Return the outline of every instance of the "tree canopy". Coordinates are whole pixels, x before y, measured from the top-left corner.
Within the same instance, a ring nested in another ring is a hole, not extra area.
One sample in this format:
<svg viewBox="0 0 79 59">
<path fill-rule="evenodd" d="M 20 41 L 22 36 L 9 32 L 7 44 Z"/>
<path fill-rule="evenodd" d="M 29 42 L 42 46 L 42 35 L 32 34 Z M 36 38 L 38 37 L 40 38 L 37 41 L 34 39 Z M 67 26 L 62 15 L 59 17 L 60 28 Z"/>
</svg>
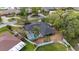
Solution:
<svg viewBox="0 0 79 59">
<path fill-rule="evenodd" d="M 48 22 L 52 24 L 59 32 L 63 33 L 64 37 L 70 42 L 70 41 L 75 39 L 75 40 L 79 39 L 79 11 L 71 10 L 67 11 L 66 9 L 66 11 L 61 9 L 59 9 L 57 10 L 50 15 L 48 15 L 46 19 L 44 21 L 48 23 Z M 78 42 L 79 42 L 79 41 L 78 40 Z"/>
</svg>

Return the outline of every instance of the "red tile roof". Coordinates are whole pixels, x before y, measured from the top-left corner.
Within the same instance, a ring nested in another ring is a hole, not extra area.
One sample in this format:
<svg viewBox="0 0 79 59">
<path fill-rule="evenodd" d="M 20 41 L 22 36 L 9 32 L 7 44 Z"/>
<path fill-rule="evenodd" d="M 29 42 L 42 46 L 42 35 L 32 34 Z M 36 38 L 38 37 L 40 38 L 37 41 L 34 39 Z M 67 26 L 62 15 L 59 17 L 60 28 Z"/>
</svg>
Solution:
<svg viewBox="0 0 79 59">
<path fill-rule="evenodd" d="M 7 51 L 20 42 L 21 40 L 16 37 L 13 35 L 7 32 L 5 32 L 5 34 L 4 32 L 0 38 L 0 51 Z"/>
</svg>

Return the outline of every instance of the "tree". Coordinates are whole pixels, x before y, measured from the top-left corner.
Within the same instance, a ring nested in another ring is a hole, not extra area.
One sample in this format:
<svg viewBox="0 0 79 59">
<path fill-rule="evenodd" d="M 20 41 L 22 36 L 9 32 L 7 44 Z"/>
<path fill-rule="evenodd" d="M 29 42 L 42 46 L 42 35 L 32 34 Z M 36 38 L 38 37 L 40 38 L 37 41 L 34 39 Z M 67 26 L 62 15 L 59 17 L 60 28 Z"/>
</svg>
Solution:
<svg viewBox="0 0 79 59">
<path fill-rule="evenodd" d="M 27 15 L 27 8 L 23 7 L 21 7 L 19 15 L 24 16 L 26 17 Z"/>
<path fill-rule="evenodd" d="M 63 17 L 64 11 L 60 10 L 56 10 L 56 11 L 52 13 L 53 14 L 46 16 L 48 17 L 44 19 L 44 22 L 47 22 L 48 24 L 48 22 L 52 24 L 57 30 L 62 26 L 63 22 Z"/>
<path fill-rule="evenodd" d="M 47 17 L 45 20 L 45 22 L 47 22 L 48 24 L 48 22 L 52 24 L 59 32 L 63 33 L 64 37 L 66 38 L 68 42 L 74 45 L 74 46 L 77 45 L 78 41 L 79 43 L 79 40 L 76 39 L 79 39 L 79 11 L 71 10 L 67 11 L 63 10 L 65 11 L 61 10 L 56 10 L 55 12 L 48 16 Z"/>
<path fill-rule="evenodd" d="M 79 15 L 79 13 L 75 13 L 73 10 L 72 13 L 71 11 L 65 19 L 64 22 L 65 23 L 64 26 L 65 24 L 64 29 L 66 29 L 66 33 L 64 34 L 70 34 L 66 37 L 68 37 L 72 38 L 70 39 L 77 38 L 75 37 L 79 35 L 79 29 L 78 31 L 79 27 L 79 19 L 77 18 Z"/>
<path fill-rule="evenodd" d="M 0 15 L 0 24 L 2 21 L 2 19 Z"/>
<path fill-rule="evenodd" d="M 32 30 L 32 31 L 35 35 L 36 37 L 39 36 L 40 32 L 40 27 L 36 26 L 34 26 Z"/>
<path fill-rule="evenodd" d="M 32 13 L 37 14 L 38 14 L 38 10 L 42 11 L 41 10 L 41 7 L 32 7 Z"/>
<path fill-rule="evenodd" d="M 18 15 L 22 16 L 22 21 L 25 25 L 26 24 L 30 23 L 28 19 L 27 20 L 28 12 L 27 8 L 23 7 L 20 9 L 20 14 Z"/>
<path fill-rule="evenodd" d="M 9 25 L 7 25 L 7 28 L 11 31 L 13 31 L 11 26 Z"/>
</svg>

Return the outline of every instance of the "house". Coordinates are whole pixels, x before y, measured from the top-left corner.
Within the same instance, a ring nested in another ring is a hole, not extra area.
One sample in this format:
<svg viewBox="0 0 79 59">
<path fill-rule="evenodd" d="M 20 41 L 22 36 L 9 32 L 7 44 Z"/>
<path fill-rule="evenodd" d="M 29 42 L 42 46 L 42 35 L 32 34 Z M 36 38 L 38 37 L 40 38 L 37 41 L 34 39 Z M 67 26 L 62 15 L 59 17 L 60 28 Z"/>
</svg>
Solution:
<svg viewBox="0 0 79 59">
<path fill-rule="evenodd" d="M 5 32 L 1 34 L 0 37 L 0 51 L 18 51 L 22 49 L 25 45 L 25 43 L 21 41 L 21 40 L 10 33 L 9 32 Z"/>
<path fill-rule="evenodd" d="M 6 9 L 1 9 L 0 12 L 0 16 L 5 16 L 9 15 L 13 13 L 17 14 L 21 12 L 20 11 L 19 9 L 11 8 L 4 8 Z"/>
<path fill-rule="evenodd" d="M 32 14 L 28 15 L 28 19 L 30 22 L 31 20 L 33 24 L 33 21 L 41 22 L 42 20 L 42 19 L 46 18 L 46 16 L 40 13 L 36 15 L 34 14 Z"/>
<path fill-rule="evenodd" d="M 48 11 L 55 10 L 55 7 L 45 7 L 41 8 L 45 10 L 43 11 Z"/>
<path fill-rule="evenodd" d="M 44 22 L 38 22 L 36 23 L 32 23 L 24 26 L 24 28 L 27 32 L 27 38 L 32 41 L 38 38 L 43 37 L 49 35 L 51 35 L 55 34 L 55 29 L 48 24 Z M 35 30 L 35 28 L 36 28 L 36 29 Z"/>
<path fill-rule="evenodd" d="M 79 7 L 73 7 L 73 9 L 78 10 L 79 10 Z"/>
</svg>

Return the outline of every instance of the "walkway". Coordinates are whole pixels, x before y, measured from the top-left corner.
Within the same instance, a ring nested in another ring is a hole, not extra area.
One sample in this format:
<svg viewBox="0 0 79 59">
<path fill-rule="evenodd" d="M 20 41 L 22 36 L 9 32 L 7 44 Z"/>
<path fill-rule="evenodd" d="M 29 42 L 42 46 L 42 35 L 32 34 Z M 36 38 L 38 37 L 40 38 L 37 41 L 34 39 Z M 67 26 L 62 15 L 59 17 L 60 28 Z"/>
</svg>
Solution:
<svg viewBox="0 0 79 59">
<path fill-rule="evenodd" d="M 76 50 L 64 39 L 63 38 L 63 42 L 70 46 L 73 52 L 74 51 Z"/>
</svg>

